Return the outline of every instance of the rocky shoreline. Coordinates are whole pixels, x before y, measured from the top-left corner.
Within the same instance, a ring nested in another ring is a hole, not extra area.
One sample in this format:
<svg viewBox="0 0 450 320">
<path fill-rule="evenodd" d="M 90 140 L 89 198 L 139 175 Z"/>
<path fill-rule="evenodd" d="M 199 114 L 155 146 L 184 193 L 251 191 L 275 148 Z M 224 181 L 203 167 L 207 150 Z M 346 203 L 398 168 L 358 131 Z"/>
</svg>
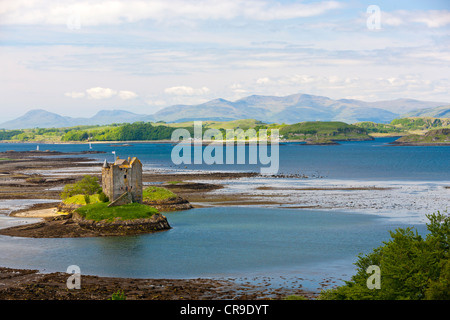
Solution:
<svg viewBox="0 0 450 320">
<path fill-rule="evenodd" d="M 124 220 L 126 221 L 118 220 L 110 222 L 100 221 L 86 220 L 75 212 L 69 214 L 43 218 L 41 222 L 30 224 L 15 226 L 3 229 L 0 229 L 0 235 L 36 238 L 68 238 L 91 237 L 120 236 L 141 234 L 142 233 L 150 233 L 167 230 L 171 228 L 165 216 L 157 213 L 150 218 L 146 219 Z"/>
<path fill-rule="evenodd" d="M 264 281 L 260 285 L 244 284 L 237 284 L 234 280 L 198 279 L 135 279 L 111 277 L 103 277 L 81 274 L 81 288 L 69 290 L 66 284 L 70 274 L 62 272 L 42 273 L 38 270 L 19 269 L 0 267 L 0 300 L 111 300 L 113 293 L 122 292 L 127 300 L 255 300 L 282 299 L 289 295 L 300 295 L 308 299 L 313 299 L 318 295 L 299 289 L 269 288 L 270 281 Z"/>
<path fill-rule="evenodd" d="M 430 143 L 424 142 L 408 142 L 395 141 L 388 143 L 392 146 L 450 146 L 450 142 L 428 142 Z"/>
<path fill-rule="evenodd" d="M 168 212 L 172 211 L 176 211 L 187 210 L 193 208 L 193 206 L 187 200 L 182 198 L 182 197 L 177 196 L 177 197 L 173 199 L 169 199 L 161 201 L 144 201 L 143 203 L 150 206 L 155 208 L 159 211 Z"/>
</svg>

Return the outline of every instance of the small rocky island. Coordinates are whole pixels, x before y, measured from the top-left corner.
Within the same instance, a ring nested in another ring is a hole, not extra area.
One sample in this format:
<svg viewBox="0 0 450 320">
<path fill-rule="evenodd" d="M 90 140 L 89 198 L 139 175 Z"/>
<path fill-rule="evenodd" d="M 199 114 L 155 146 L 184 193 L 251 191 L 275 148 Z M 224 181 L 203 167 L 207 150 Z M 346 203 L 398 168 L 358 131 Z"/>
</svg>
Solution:
<svg viewBox="0 0 450 320">
<path fill-rule="evenodd" d="M 439 129 L 431 130 L 422 135 L 415 134 L 411 134 L 400 138 L 390 144 L 401 146 L 450 146 L 450 128 L 443 128 Z"/>
<path fill-rule="evenodd" d="M 117 158 L 114 163 L 108 164 L 106 159 L 102 169 L 102 186 L 94 176 L 86 176 L 76 183 L 66 185 L 61 194 L 62 202 L 58 204 L 57 210 L 58 214 L 52 217 L 44 218 L 42 222 L 18 226 L 0 230 L 0 234 L 14 236 L 43 238 L 113 236 L 146 233 L 167 230 L 171 228 L 166 218 L 159 211 L 169 211 L 189 209 L 193 207 L 189 203 L 166 188 L 151 186 L 143 189 L 142 176 L 142 165 L 138 158 L 134 158 L 126 160 Z"/>
</svg>

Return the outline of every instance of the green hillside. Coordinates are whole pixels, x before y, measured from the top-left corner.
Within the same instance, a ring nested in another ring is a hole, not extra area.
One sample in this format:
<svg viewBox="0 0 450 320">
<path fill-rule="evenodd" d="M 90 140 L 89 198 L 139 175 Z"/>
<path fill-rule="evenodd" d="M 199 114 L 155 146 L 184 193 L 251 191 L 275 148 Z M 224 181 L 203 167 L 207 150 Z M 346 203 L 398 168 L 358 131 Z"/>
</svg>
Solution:
<svg viewBox="0 0 450 320">
<path fill-rule="evenodd" d="M 434 130 L 431 130 L 423 135 L 411 134 L 400 138 L 395 141 L 394 144 L 401 145 L 450 145 L 450 129 L 438 129 Z"/>
<path fill-rule="evenodd" d="M 319 122 L 304 122 L 291 125 L 285 125 L 280 128 L 280 133 L 285 139 L 290 140 L 319 141 L 328 140 L 332 141 L 359 140 L 372 140 L 373 138 L 369 136 L 367 131 L 363 128 L 354 125 L 350 125 L 343 122 Z"/>
<path fill-rule="evenodd" d="M 394 135 L 404 135 L 412 133 L 422 134 L 431 129 L 446 128 L 450 127 L 450 118 L 442 118 L 420 117 L 413 117 L 409 118 L 404 118 L 396 119 L 392 120 L 389 124 L 385 124 L 370 122 L 363 122 L 355 123 L 356 126 L 366 129 L 370 134 L 375 135 L 379 134 Z"/>
<path fill-rule="evenodd" d="M 258 126 L 265 125 L 264 123 L 258 120 L 252 119 L 240 119 L 242 120 L 219 121 L 207 120 L 209 121 L 202 121 L 202 125 L 206 128 L 219 129 L 235 129 L 239 128 L 245 130 L 252 128 L 256 128 Z M 194 125 L 194 121 L 181 122 L 173 123 L 168 123 L 161 121 L 154 124 L 156 125 L 160 125 L 172 127 L 176 128 L 183 127 L 191 127 Z"/>
<path fill-rule="evenodd" d="M 445 118 L 449 118 L 450 116 L 450 105 L 443 105 L 445 106 L 440 106 L 432 108 L 428 108 L 416 110 L 405 114 L 401 117 L 424 117 Z"/>
<path fill-rule="evenodd" d="M 377 136 L 404 136 L 410 134 L 422 135 L 433 129 L 450 128 L 450 118 L 436 118 L 416 117 L 410 118 L 395 119 L 389 123 L 360 122 L 353 124 L 335 121 L 309 121 L 292 124 L 266 123 L 253 119 L 246 119 L 227 121 L 202 121 L 203 131 L 210 128 L 220 130 L 225 139 L 227 129 L 240 129 L 244 130 L 253 129 L 257 132 L 261 129 L 267 129 L 270 135 L 270 129 L 279 129 L 281 140 L 288 140 L 305 141 L 309 143 L 325 143 L 333 141 L 356 140 L 369 140 Z M 193 136 L 193 121 L 178 123 L 166 123 L 161 121 L 156 123 L 146 122 L 140 122 L 105 125 L 80 126 L 65 128 L 43 128 L 12 130 L 0 130 L 0 140 L 15 142 L 51 142 L 126 141 L 153 141 L 170 140 L 173 132 L 178 128 L 185 128 Z"/>
</svg>

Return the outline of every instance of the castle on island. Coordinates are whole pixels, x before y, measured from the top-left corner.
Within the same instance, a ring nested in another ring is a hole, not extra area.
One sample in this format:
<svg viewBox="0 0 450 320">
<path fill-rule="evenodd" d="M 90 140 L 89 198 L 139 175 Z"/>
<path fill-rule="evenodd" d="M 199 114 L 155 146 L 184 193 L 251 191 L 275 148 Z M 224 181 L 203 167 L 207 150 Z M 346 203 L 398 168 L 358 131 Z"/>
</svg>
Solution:
<svg viewBox="0 0 450 320">
<path fill-rule="evenodd" d="M 131 158 L 129 156 L 127 160 L 117 157 L 114 163 L 110 164 L 105 160 L 102 170 L 102 189 L 111 202 L 108 206 L 118 206 L 133 202 L 142 203 L 143 197 L 142 168 L 142 164 L 138 158 L 135 157 Z"/>
</svg>

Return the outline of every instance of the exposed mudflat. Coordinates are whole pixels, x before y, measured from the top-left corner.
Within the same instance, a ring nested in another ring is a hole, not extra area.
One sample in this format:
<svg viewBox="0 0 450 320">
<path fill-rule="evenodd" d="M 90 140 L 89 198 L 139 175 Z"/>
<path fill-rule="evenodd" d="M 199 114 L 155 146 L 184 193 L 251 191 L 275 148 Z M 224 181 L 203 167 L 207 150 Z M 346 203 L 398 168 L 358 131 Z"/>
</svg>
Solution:
<svg viewBox="0 0 450 320">
<path fill-rule="evenodd" d="M 259 285 L 237 284 L 233 281 L 208 279 L 140 279 L 105 277 L 101 277 L 89 275 L 81 275 L 80 289 L 67 289 L 67 280 L 72 274 L 60 272 L 56 273 L 41 273 L 37 270 L 12 269 L 0 267 L 0 300 L 109 300 L 115 292 L 122 291 L 127 300 L 244 300 L 267 299 L 281 299 L 288 295 L 297 294 L 313 299 L 316 295 L 297 289 L 269 289 L 265 283 Z"/>
</svg>

